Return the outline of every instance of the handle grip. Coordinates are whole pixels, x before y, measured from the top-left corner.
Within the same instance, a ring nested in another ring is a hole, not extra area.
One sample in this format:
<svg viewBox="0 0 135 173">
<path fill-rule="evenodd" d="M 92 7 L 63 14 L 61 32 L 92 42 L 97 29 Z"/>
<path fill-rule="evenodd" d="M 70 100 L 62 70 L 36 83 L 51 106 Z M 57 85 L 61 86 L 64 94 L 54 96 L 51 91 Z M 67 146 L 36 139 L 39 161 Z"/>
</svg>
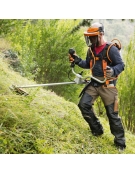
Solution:
<svg viewBox="0 0 135 173">
<path fill-rule="evenodd" d="M 72 48 L 70 48 L 68 53 L 72 56 L 73 56 L 73 55 L 75 52 L 76 51 Z"/>
<path fill-rule="evenodd" d="M 72 48 L 70 48 L 68 52 L 71 56 L 71 57 L 75 59 L 74 52 L 75 54 L 75 50 Z M 74 67 L 75 66 L 75 62 L 72 62 L 70 66 L 70 67 Z"/>
</svg>

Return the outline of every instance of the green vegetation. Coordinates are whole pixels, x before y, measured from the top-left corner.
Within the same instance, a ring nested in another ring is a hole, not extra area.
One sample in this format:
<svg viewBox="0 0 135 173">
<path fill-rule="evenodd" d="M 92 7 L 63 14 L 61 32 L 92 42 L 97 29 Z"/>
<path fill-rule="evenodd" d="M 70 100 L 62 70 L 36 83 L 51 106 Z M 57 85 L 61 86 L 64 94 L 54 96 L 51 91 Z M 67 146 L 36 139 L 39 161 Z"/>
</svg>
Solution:
<svg viewBox="0 0 135 173">
<path fill-rule="evenodd" d="M 122 73 L 119 79 L 119 86 L 120 104 L 120 114 L 123 115 L 123 121 L 125 125 L 126 128 L 130 131 L 134 133 L 135 133 L 135 98 L 134 100 L 135 92 L 135 65 L 134 67 L 135 61 L 135 47 L 134 49 L 135 41 L 135 37 L 132 37 L 132 38 L 129 44 L 126 48 L 124 52 L 125 66 L 125 68 L 124 73 Z"/>
<path fill-rule="evenodd" d="M 92 136 L 87 125 L 82 117 L 78 108 L 74 103 L 67 101 L 63 98 L 56 95 L 54 92 L 40 88 L 35 88 L 27 89 L 29 96 L 18 95 L 8 88 L 13 84 L 16 85 L 34 84 L 34 82 L 22 77 L 16 72 L 8 68 L 8 64 L 4 62 L 0 57 L 0 74 L 1 78 L 0 83 L 0 106 L 1 104 L 0 113 L 0 153 L 43 153 L 47 154 L 52 153 L 57 154 L 55 153 L 82 154 L 86 153 L 89 154 L 110 154 L 110 153 L 114 154 L 119 153 L 113 144 L 113 137 L 110 132 L 108 122 L 104 118 L 100 118 L 105 130 L 105 132 L 103 136 L 97 138 Z M 128 153 L 135 154 L 134 142 L 135 138 L 130 132 L 126 132 L 127 148 L 124 152 L 126 154 Z"/>
<path fill-rule="evenodd" d="M 110 132 L 108 122 L 103 105 L 103 104 L 99 98 L 94 106 L 94 107 L 105 129 L 105 134 L 98 138 L 92 136 L 86 123 L 82 117 L 77 106 L 78 100 L 78 96 L 83 86 L 79 85 L 67 85 L 42 88 L 30 88 L 25 90 L 30 94 L 28 96 L 18 95 L 8 88 L 13 84 L 18 86 L 39 83 L 49 83 L 70 81 L 68 77 L 68 73 L 70 69 L 68 59 L 68 49 L 72 47 L 76 49 L 78 55 L 85 58 L 86 50 L 84 38 L 82 33 L 85 28 L 85 24 L 88 25 L 87 20 L 17 20 L 0 20 L 0 32 L 1 36 L 0 41 L 0 77 L 1 75 L 0 85 L 0 153 L 119 153 L 113 145 L 113 137 Z M 124 71 L 119 77 L 117 86 L 119 91 L 119 111 L 126 131 L 127 147 L 126 151 L 123 153 L 135 153 L 134 144 L 135 122 L 134 97 L 135 79 L 134 77 L 135 67 L 133 67 L 135 54 L 134 47 L 135 43 L 134 36 L 130 42 L 130 37 L 134 30 L 134 24 L 127 21 L 122 22 L 122 20 L 101 20 L 100 22 L 104 23 L 106 27 L 106 32 L 107 40 L 113 39 L 114 37 L 120 39 L 123 48 L 121 52 L 126 66 Z M 3 53 L 8 50 L 11 54 L 11 58 L 5 58 Z M 81 68 L 75 67 L 75 72 L 80 72 Z M 87 75 L 90 72 L 85 70 L 83 76 Z M 20 58 L 15 59 L 15 54 Z M 69 76 L 73 79 L 74 79 L 74 76 Z M 119 30 L 116 28 L 122 28 Z"/>
<path fill-rule="evenodd" d="M 19 53 L 21 61 L 23 65 L 24 71 L 22 72 L 24 77 L 25 76 L 30 79 L 34 79 L 39 83 L 47 83 L 62 82 L 69 81 L 68 76 L 69 69 L 68 52 L 69 48 L 74 46 L 78 54 L 84 56 L 86 53 L 85 41 L 81 29 L 73 34 L 71 32 L 72 27 L 76 25 L 80 20 L 25 20 L 21 20 L 21 22 L 17 20 L 16 23 L 16 27 L 14 27 L 14 32 L 9 33 L 7 36 L 8 40 L 10 40 L 14 51 Z M 76 86 L 70 86 L 69 84 L 66 88 L 62 86 L 48 87 L 57 93 L 57 94 L 73 101 L 76 101 L 76 96 L 72 92 L 73 89 L 76 90 L 79 88 Z"/>
</svg>

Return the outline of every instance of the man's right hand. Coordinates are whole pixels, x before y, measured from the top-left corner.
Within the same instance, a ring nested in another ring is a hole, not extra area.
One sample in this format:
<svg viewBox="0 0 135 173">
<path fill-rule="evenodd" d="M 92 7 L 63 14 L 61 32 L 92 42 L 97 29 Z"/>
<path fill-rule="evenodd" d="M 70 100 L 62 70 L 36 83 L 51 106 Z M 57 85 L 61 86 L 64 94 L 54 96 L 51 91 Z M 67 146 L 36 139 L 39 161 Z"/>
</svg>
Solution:
<svg viewBox="0 0 135 173">
<path fill-rule="evenodd" d="M 70 63 L 74 63 L 73 62 L 78 65 L 81 60 L 81 58 L 79 58 L 76 54 L 74 49 L 72 48 L 70 49 L 69 50 L 69 59 Z"/>
<path fill-rule="evenodd" d="M 69 53 L 69 62 L 72 63 L 74 62 L 74 57 L 73 59 Z"/>
</svg>

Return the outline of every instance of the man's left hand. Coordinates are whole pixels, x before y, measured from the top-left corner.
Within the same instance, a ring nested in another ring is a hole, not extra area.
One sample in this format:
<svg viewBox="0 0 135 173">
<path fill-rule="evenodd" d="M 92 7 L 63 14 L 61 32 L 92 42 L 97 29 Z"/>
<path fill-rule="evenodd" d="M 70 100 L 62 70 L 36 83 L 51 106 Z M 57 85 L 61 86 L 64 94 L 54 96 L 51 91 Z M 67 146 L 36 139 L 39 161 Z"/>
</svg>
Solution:
<svg viewBox="0 0 135 173">
<path fill-rule="evenodd" d="M 114 74 L 114 72 L 112 68 L 108 66 L 107 65 L 106 71 L 106 75 L 107 79 L 111 78 Z"/>
</svg>

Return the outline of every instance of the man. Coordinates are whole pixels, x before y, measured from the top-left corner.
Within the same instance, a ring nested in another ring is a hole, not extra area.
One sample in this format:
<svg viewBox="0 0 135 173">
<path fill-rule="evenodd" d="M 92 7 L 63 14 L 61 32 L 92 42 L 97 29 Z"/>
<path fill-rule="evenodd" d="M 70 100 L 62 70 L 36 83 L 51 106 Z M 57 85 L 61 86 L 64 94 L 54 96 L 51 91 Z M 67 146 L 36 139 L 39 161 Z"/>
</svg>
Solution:
<svg viewBox="0 0 135 173">
<path fill-rule="evenodd" d="M 93 109 L 94 101 L 100 96 L 104 104 L 109 122 L 111 132 L 114 136 L 114 143 L 119 150 L 123 150 L 126 148 L 125 141 L 125 136 L 124 129 L 122 124 L 121 119 L 118 114 L 118 92 L 116 86 L 117 77 L 124 69 L 124 64 L 122 60 L 121 56 L 117 47 L 113 45 L 114 46 L 109 47 L 109 46 L 109 43 L 105 41 L 104 36 L 104 26 L 100 23 L 93 23 L 91 26 L 84 34 L 86 41 L 87 44 L 89 48 L 87 52 L 86 60 L 82 60 L 76 53 L 70 53 L 74 49 L 69 49 L 69 59 L 71 63 L 76 63 L 79 67 L 87 69 L 91 69 L 92 73 L 93 76 L 101 81 L 106 81 L 101 83 L 91 78 L 91 82 L 83 89 L 82 95 L 80 101 L 78 105 L 84 119 L 85 119 L 89 126 L 93 135 L 96 136 L 102 135 L 104 131 L 103 132 L 103 127 L 100 122 L 98 118 L 96 116 Z M 108 52 L 107 52 L 107 50 L 108 46 L 110 51 Z M 108 58 L 107 59 L 107 55 L 108 53 Z"/>
</svg>

